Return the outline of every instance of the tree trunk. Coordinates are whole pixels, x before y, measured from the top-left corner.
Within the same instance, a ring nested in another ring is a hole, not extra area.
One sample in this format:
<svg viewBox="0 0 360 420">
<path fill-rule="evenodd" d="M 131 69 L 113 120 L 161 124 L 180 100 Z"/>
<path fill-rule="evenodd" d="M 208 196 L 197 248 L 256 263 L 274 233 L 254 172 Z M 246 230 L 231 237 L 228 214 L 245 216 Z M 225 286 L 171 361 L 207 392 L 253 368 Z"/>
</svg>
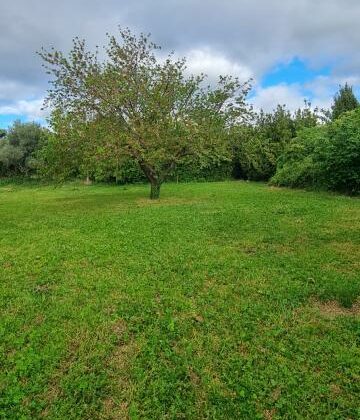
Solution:
<svg viewBox="0 0 360 420">
<path fill-rule="evenodd" d="M 147 164 L 143 161 L 139 161 L 140 168 L 141 168 L 143 172 L 146 176 L 150 183 L 151 187 L 150 195 L 150 199 L 159 199 L 160 194 L 160 190 L 163 178 L 159 176 L 156 172 L 154 168 Z"/>
<path fill-rule="evenodd" d="M 151 182 L 151 188 L 150 195 L 150 199 L 159 199 L 160 194 L 160 190 L 161 184 L 160 182 L 153 181 L 155 182 Z"/>
</svg>

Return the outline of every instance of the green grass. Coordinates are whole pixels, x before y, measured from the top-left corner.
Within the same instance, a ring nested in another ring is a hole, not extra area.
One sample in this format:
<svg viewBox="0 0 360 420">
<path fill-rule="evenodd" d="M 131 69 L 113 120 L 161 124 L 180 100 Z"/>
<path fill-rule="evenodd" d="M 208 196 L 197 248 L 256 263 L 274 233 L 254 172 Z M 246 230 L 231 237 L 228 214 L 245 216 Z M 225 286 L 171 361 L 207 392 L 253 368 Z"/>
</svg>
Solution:
<svg viewBox="0 0 360 420">
<path fill-rule="evenodd" d="M 356 301 L 360 291 L 360 200 L 341 196 L 273 188 L 258 183 L 225 182 L 204 184 L 164 185 L 159 203 L 147 200 L 148 187 L 82 186 L 73 184 L 59 188 L 31 185 L 0 185 L 1 363 L 0 418 L 9 419 L 205 419 L 357 419 L 360 415 L 358 398 L 360 390 L 359 305 Z"/>
</svg>

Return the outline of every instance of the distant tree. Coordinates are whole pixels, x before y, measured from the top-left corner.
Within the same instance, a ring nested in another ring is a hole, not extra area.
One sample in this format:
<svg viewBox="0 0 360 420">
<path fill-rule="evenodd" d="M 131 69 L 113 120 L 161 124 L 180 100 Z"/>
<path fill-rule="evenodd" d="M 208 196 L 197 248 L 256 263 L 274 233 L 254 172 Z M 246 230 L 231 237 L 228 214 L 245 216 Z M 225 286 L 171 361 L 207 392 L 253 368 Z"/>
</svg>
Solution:
<svg viewBox="0 0 360 420">
<path fill-rule="evenodd" d="M 6 131 L 5 129 L 1 129 L 0 127 L 0 139 L 5 137 L 7 132 Z"/>
<path fill-rule="evenodd" d="M 319 122 L 323 120 L 323 111 L 318 108 L 313 109 L 310 101 L 304 100 L 304 106 L 295 111 L 293 117 L 295 132 L 297 133 L 304 128 L 308 128 L 315 127 Z"/>
<path fill-rule="evenodd" d="M 112 153 L 115 149 L 119 157 L 128 156 L 137 163 L 151 184 L 150 198 L 159 198 L 161 184 L 177 166 L 190 161 L 196 161 L 200 166 L 209 161 L 223 160 L 229 153 L 225 138 L 231 125 L 245 117 L 247 110 L 245 99 L 250 87 L 248 83 L 240 84 L 238 80 L 230 77 L 220 77 L 218 85 L 214 88 L 204 87 L 204 75 L 186 76 L 186 59 L 175 59 L 172 54 L 165 58 L 159 58 L 157 54 L 159 47 L 149 40 L 149 36 L 143 35 L 136 37 L 128 29 L 120 30 L 120 43 L 115 36 L 109 36 L 105 52 L 105 61 L 99 63 L 97 51 L 93 53 L 86 50 L 84 40 L 74 39 L 72 52 L 67 56 L 55 50 L 48 52 L 42 50 L 39 55 L 44 59 L 47 70 L 54 78 L 46 103 L 56 110 L 56 125 L 63 123 L 78 127 L 100 121 L 107 133 L 98 147 L 106 154 Z M 78 141 L 82 142 L 81 150 L 95 149 L 89 144 L 93 141 L 89 136 L 77 135 Z"/>
<path fill-rule="evenodd" d="M 344 86 L 340 86 L 339 92 L 335 95 L 331 113 L 331 120 L 335 120 L 341 116 L 345 112 L 353 110 L 359 107 L 359 103 L 353 92 L 353 88 L 346 83 Z"/>
<path fill-rule="evenodd" d="M 293 113 L 288 110 L 285 105 L 279 105 L 271 112 L 265 112 L 262 110 L 258 113 L 254 113 L 252 122 L 247 126 L 242 126 L 233 131 L 232 141 L 233 141 L 235 176 L 256 180 L 267 180 L 275 174 L 278 159 L 282 154 L 287 146 L 296 136 L 298 132 L 305 128 L 313 127 L 317 125 L 319 119 L 318 110 L 312 108 L 309 102 L 305 100 L 304 107 L 300 108 Z"/>
<path fill-rule="evenodd" d="M 285 146 L 295 135 L 295 124 L 291 114 L 284 105 L 278 105 L 272 113 L 265 112 L 262 110 L 254 116 L 252 123 L 247 127 L 239 127 L 235 135 L 236 151 L 237 160 L 240 168 L 239 173 L 246 178 L 256 180 L 267 180 L 275 173 L 277 158 L 282 152 Z"/>
<path fill-rule="evenodd" d="M 36 163 L 36 154 L 43 143 L 46 136 L 46 130 L 36 123 L 23 123 L 19 121 L 15 121 L 13 125 L 9 129 L 6 136 L 0 143 L 0 173 L 3 175 L 26 175 L 35 169 Z"/>
</svg>

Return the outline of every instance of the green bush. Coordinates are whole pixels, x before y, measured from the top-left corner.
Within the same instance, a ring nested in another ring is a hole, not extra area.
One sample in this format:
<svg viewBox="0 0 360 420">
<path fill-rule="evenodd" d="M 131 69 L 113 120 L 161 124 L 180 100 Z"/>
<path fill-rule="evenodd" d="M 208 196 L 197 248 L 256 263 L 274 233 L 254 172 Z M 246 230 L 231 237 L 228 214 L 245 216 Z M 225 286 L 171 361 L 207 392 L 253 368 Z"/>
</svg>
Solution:
<svg viewBox="0 0 360 420">
<path fill-rule="evenodd" d="M 232 178 L 233 166 L 232 162 L 225 161 L 218 164 L 210 164 L 204 167 L 189 164 L 180 166 L 168 177 L 169 181 L 181 182 L 202 181 L 220 181 Z M 148 181 L 138 166 L 137 163 L 130 159 L 122 161 L 117 167 L 108 166 L 106 169 L 105 164 L 101 167 L 99 162 L 96 168 L 95 181 L 114 182 L 121 184 L 125 184 L 144 183 Z"/>
<path fill-rule="evenodd" d="M 357 195 L 360 191 L 360 110 L 358 109 L 347 113 L 335 121 L 327 125 L 303 130 L 286 148 L 278 162 L 276 173 L 270 183 L 282 186 L 323 188 Z"/>
<path fill-rule="evenodd" d="M 293 139 L 286 148 L 284 152 L 280 157 L 277 164 L 277 169 L 275 175 L 271 178 L 271 183 L 279 186 L 302 187 L 318 187 L 325 184 L 323 165 L 321 161 L 322 149 L 324 144 L 327 140 L 326 129 L 325 125 L 317 127 L 305 129 L 299 133 L 299 136 Z"/>
<path fill-rule="evenodd" d="M 42 146 L 45 141 L 47 134 L 47 130 L 43 128 L 37 123 L 23 123 L 19 121 L 15 121 L 13 125 L 9 128 L 8 132 L 1 131 L 0 136 L 0 175 L 8 177 L 29 175 L 35 172 L 37 165 L 37 160 L 36 156 L 37 152 Z"/>
<path fill-rule="evenodd" d="M 353 194 L 360 194 L 360 108 L 345 114 L 329 126 L 328 135 L 329 140 L 326 144 L 323 156 L 324 160 L 324 171 L 326 176 L 328 188 Z"/>
<path fill-rule="evenodd" d="M 249 126 L 239 127 L 234 131 L 233 140 L 234 157 L 237 177 L 253 180 L 268 180 L 275 174 L 277 165 L 278 158 L 282 155 L 287 146 L 297 134 L 297 132 L 306 127 L 312 127 L 316 125 L 317 119 L 316 112 L 312 111 L 309 103 L 305 103 L 305 107 L 292 114 L 285 107 L 280 105 L 271 113 L 266 113 L 262 111 L 258 114 L 255 114 L 253 122 Z"/>
<path fill-rule="evenodd" d="M 243 138 L 237 150 L 237 158 L 241 171 L 241 177 L 252 180 L 267 180 L 275 173 L 277 158 L 283 152 L 284 146 L 284 142 L 274 142 L 262 135 L 257 128 L 252 129 L 250 134 Z"/>
<path fill-rule="evenodd" d="M 192 164 L 180 166 L 173 173 L 170 178 L 173 181 L 185 182 L 194 181 L 220 181 L 232 178 L 233 166 L 233 162 L 225 160 L 221 162 L 213 162 L 203 166 Z"/>
</svg>

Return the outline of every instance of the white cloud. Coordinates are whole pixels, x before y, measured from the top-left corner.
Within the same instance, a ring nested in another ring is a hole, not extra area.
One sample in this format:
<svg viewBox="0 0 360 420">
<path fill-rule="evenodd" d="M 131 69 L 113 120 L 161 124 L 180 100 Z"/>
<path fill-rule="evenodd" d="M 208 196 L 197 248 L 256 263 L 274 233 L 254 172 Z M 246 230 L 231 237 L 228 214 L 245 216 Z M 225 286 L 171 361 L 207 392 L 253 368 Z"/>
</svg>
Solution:
<svg viewBox="0 0 360 420">
<path fill-rule="evenodd" d="M 189 72 L 194 74 L 205 73 L 210 80 L 217 80 L 219 75 L 231 75 L 239 78 L 242 83 L 253 77 L 251 70 L 246 66 L 231 60 L 224 55 L 208 47 L 203 48 L 193 49 L 184 54 L 187 59 L 187 67 Z"/>
<path fill-rule="evenodd" d="M 262 109 L 267 112 L 270 112 L 275 109 L 278 104 L 285 105 L 291 112 L 304 107 L 304 101 L 310 101 L 313 108 L 325 109 L 329 109 L 333 99 L 334 91 L 338 85 L 336 85 L 333 79 L 321 76 L 317 78 L 314 82 L 307 84 L 303 86 L 299 84 L 287 84 L 283 83 L 265 88 L 257 87 L 249 100 L 253 105 L 255 110 L 259 110 Z"/>
<path fill-rule="evenodd" d="M 287 108 L 292 111 L 304 106 L 304 100 L 306 97 L 303 92 L 300 85 L 296 84 L 289 85 L 287 84 L 280 84 L 278 85 L 272 86 L 265 88 L 260 87 L 256 89 L 254 95 L 250 100 L 256 110 L 262 109 L 267 112 L 271 112 L 278 104 L 282 105 L 286 104 Z"/>
<path fill-rule="evenodd" d="M 0 106 L 0 114 L 7 115 L 25 116 L 28 121 L 33 120 L 37 121 L 42 120 L 47 117 L 47 112 L 41 109 L 43 105 L 43 99 L 36 99 L 34 100 L 19 100 L 14 103 L 7 105 Z"/>
</svg>

